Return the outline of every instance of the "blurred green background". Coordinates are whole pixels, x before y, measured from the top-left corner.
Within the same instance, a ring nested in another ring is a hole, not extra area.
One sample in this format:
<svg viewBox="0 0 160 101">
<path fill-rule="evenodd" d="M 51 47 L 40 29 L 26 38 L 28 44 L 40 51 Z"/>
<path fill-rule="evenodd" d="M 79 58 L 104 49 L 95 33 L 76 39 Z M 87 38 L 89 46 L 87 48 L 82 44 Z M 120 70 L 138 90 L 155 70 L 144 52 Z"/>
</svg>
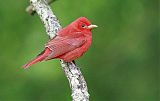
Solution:
<svg viewBox="0 0 160 101">
<path fill-rule="evenodd" d="M 58 0 L 51 5 L 55 13 L 59 19 L 63 27 L 67 25 L 80 16 L 86 16 L 93 24 L 97 24 L 99 27 L 93 30 L 93 42 L 91 47 L 85 55 L 76 61 L 86 79 L 88 85 L 90 96 L 90 101 L 156 101 L 160 100 L 159 91 L 160 90 L 159 77 L 158 57 L 159 53 L 158 48 L 159 47 L 158 43 L 158 24 L 159 26 L 158 17 L 158 0 Z M 60 65 L 58 60 L 53 60 L 46 62 L 42 62 L 32 66 L 29 70 L 24 70 L 20 67 L 23 65 L 29 60 L 33 58 L 42 51 L 45 43 L 48 39 L 43 25 L 37 15 L 33 16 L 28 15 L 25 11 L 25 9 L 29 4 L 29 0 L 0 0 L 0 47 L 1 45 L 0 54 L 0 101 L 71 101 L 71 93 L 68 82 Z"/>
</svg>

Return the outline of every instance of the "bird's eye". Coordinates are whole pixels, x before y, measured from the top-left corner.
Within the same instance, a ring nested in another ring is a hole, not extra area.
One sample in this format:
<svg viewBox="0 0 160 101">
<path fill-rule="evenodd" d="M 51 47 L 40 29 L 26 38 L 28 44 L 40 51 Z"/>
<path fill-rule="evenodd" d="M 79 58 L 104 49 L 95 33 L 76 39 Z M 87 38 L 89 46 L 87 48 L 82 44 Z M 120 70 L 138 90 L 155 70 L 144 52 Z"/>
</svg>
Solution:
<svg viewBox="0 0 160 101">
<path fill-rule="evenodd" d="M 85 24 L 82 24 L 82 28 L 85 28 Z"/>
</svg>

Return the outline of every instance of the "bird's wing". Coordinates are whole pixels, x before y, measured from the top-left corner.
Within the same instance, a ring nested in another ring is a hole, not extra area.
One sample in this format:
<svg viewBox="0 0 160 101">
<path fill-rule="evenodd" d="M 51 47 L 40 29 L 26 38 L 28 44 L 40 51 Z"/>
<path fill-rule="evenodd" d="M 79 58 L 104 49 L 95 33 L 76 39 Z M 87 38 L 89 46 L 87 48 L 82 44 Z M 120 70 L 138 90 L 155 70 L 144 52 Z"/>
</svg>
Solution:
<svg viewBox="0 0 160 101">
<path fill-rule="evenodd" d="M 85 42 L 85 38 L 83 36 L 81 37 L 76 38 L 70 37 L 59 37 L 57 36 L 56 38 L 50 41 L 46 44 L 46 48 L 47 47 L 53 51 L 53 56 L 51 57 L 57 57 L 62 55 L 75 49 L 82 46 Z"/>
</svg>

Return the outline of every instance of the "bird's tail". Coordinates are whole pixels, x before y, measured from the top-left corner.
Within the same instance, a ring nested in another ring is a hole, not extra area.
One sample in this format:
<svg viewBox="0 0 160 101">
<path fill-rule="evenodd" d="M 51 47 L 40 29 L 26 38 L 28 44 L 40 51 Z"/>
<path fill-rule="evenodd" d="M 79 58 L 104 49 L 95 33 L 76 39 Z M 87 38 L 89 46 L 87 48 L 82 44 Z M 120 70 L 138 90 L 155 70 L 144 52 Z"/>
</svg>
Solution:
<svg viewBox="0 0 160 101">
<path fill-rule="evenodd" d="M 22 67 L 24 68 L 25 69 L 26 69 L 32 65 L 45 59 L 51 52 L 52 51 L 48 48 L 45 49 L 45 50 L 34 59 L 30 61 Z"/>
</svg>

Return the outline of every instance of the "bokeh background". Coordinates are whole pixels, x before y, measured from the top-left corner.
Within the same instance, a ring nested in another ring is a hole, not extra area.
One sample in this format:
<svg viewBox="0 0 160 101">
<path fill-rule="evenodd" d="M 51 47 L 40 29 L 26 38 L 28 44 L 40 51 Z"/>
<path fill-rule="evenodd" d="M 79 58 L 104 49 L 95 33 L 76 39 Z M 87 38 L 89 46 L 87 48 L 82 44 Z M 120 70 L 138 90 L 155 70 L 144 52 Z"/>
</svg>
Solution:
<svg viewBox="0 0 160 101">
<path fill-rule="evenodd" d="M 88 84 L 91 101 L 160 101 L 159 90 L 160 85 L 159 82 L 159 72 L 158 61 L 159 54 L 158 35 L 159 34 L 158 27 L 159 24 L 158 19 L 158 0 L 58 0 L 51 5 L 51 6 L 61 23 L 63 27 L 67 25 L 80 16 L 84 16 L 91 20 L 92 24 L 97 24 L 99 27 L 93 30 L 93 42 L 91 47 L 87 53 L 81 58 L 76 61 L 82 72 Z M 0 47 L 1 45 L 0 54 L 0 101 L 71 101 L 71 93 L 68 82 L 60 65 L 58 60 L 50 60 L 52 61 L 38 63 L 27 70 L 24 70 L 20 67 L 23 65 L 29 60 L 35 57 L 39 53 L 40 53 L 48 39 L 43 25 L 37 15 L 31 16 L 25 12 L 25 8 L 29 5 L 29 0 L 0 0 Z"/>
</svg>

